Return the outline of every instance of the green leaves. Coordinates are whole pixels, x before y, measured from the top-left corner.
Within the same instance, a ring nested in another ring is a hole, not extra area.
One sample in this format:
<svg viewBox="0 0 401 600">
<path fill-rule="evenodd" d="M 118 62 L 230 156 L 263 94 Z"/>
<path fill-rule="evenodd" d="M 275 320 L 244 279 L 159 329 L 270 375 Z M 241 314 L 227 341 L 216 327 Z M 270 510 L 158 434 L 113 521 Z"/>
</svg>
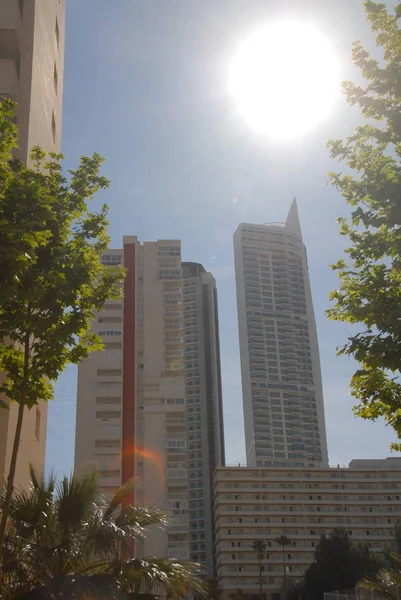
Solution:
<svg viewBox="0 0 401 600">
<path fill-rule="evenodd" d="M 33 148 L 31 155 L 33 168 L 29 168 L 12 158 L 12 150 L 15 145 L 15 127 L 13 123 L 13 104 L 7 101 L 0 104 L 0 162 L 2 157 L 5 176 L 1 178 L 0 195 L 0 269 L 2 275 L 2 286 L 0 298 L 0 336 L 5 340 L 0 346 L 0 369 L 8 375 L 7 380 L 0 390 L 11 400 L 18 402 L 24 385 L 23 376 L 24 352 L 22 345 L 28 332 L 30 338 L 28 380 L 26 403 L 30 408 L 41 399 L 50 400 L 53 396 L 52 383 L 68 363 L 78 363 L 92 351 L 101 349 L 101 339 L 89 332 L 95 311 L 101 309 L 106 299 L 119 297 L 124 270 L 103 266 L 100 261 L 101 253 L 108 247 L 107 224 L 107 205 L 97 213 L 88 211 L 88 201 L 99 189 L 108 187 L 109 181 L 98 172 L 104 160 L 96 153 L 91 157 L 82 157 L 80 165 L 66 176 L 62 167 L 63 155 L 53 153 L 48 156 L 38 147 Z"/>
<path fill-rule="evenodd" d="M 339 218 L 340 234 L 349 238 L 350 245 L 346 251 L 346 259 L 340 260 L 331 267 L 339 274 L 340 286 L 329 295 L 333 305 L 327 312 L 329 318 L 357 325 L 358 333 L 348 335 L 348 341 L 337 353 L 353 356 L 361 365 L 351 380 L 351 392 L 356 401 L 355 414 L 363 418 L 374 420 L 381 417 L 392 427 L 401 439 L 401 180 L 401 33 L 398 21 L 401 11 L 401 4 L 396 7 L 395 14 L 390 14 L 386 5 L 367 0 L 364 8 L 385 61 L 379 61 L 372 58 L 359 42 L 354 43 L 352 53 L 353 60 L 365 81 L 365 86 L 357 86 L 351 82 L 344 82 L 343 90 L 349 104 L 359 106 L 362 115 L 370 122 L 356 128 L 354 133 L 344 141 L 329 141 L 330 156 L 345 163 L 348 173 L 330 173 L 331 184 L 341 193 L 352 210 L 350 218 Z M 394 443 L 393 448 L 401 446 Z"/>
<path fill-rule="evenodd" d="M 47 482 L 31 469 L 32 486 L 30 492 L 22 490 L 13 495 L 10 511 L 10 520 L 4 555 L 3 569 L 7 574 L 7 581 L 2 587 L 2 598 L 10 599 L 20 594 L 36 591 L 53 598 L 81 597 L 89 590 L 98 597 L 113 598 L 128 598 L 130 594 L 145 593 L 166 593 L 173 598 L 185 598 L 190 591 L 202 595 L 206 594 L 206 587 L 197 575 L 198 566 L 165 558 L 125 559 L 122 551 L 124 544 L 144 538 L 145 528 L 153 524 L 164 524 L 163 514 L 151 508 L 132 506 L 124 507 L 122 511 L 109 510 L 109 505 L 99 493 L 96 473 L 89 473 L 80 477 L 74 475 L 57 480 L 52 476 Z M 126 486 L 122 486 L 113 505 L 117 509 L 134 484 L 131 480 Z M 5 496 L 5 490 L 0 490 L 0 504 Z"/>
<path fill-rule="evenodd" d="M 362 577 L 373 576 L 380 568 L 380 560 L 374 553 L 370 552 L 368 546 L 361 544 L 354 544 L 345 529 L 337 529 L 332 532 L 329 537 L 322 535 L 315 552 L 314 561 L 306 570 L 302 581 L 296 585 L 293 596 L 297 598 L 301 595 L 312 600 L 320 600 L 326 592 L 354 588 Z"/>
</svg>

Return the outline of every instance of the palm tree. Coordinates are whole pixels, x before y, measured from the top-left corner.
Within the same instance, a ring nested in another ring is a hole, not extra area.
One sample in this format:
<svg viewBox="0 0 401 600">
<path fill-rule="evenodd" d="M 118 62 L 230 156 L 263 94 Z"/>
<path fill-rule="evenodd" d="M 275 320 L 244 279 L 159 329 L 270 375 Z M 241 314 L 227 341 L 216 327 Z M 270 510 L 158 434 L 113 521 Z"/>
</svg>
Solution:
<svg viewBox="0 0 401 600">
<path fill-rule="evenodd" d="M 260 596 L 260 600 L 263 600 L 263 588 L 262 567 L 262 560 L 264 559 L 265 553 L 266 547 L 267 549 L 266 543 L 261 540 L 257 540 L 252 543 L 252 547 L 257 553 L 259 564 L 259 580 Z"/>
<path fill-rule="evenodd" d="M 144 538 L 148 526 L 166 523 L 165 515 L 158 510 L 124 504 L 136 485 L 134 480 L 129 481 L 118 490 L 109 503 L 99 493 L 96 474 L 89 474 L 81 477 L 75 476 L 58 480 L 52 475 L 48 481 L 38 477 L 31 466 L 31 488 L 29 492 L 22 490 L 13 494 L 3 560 L 0 570 L 2 598 L 6 600 L 12 598 L 45 600 L 63 598 L 75 599 L 93 596 L 99 600 L 131 598 L 136 595 L 161 592 L 171 598 L 186 597 L 189 592 L 204 595 L 205 587 L 196 574 L 197 565 L 182 563 L 174 559 L 152 557 L 143 559 L 129 557 L 133 542 Z M 5 488 L 0 493 L 0 507 L 4 498 Z"/>
<path fill-rule="evenodd" d="M 230 599 L 231 600 L 246 600 L 246 596 L 243 591 L 242 589 L 238 589 L 234 592 L 230 593 L 229 597 Z"/>
<path fill-rule="evenodd" d="M 278 537 L 275 540 L 278 545 L 282 547 L 283 557 L 283 582 L 284 594 L 284 598 L 286 598 L 287 590 L 287 579 L 286 566 L 285 547 L 291 545 L 291 541 L 290 540 L 287 536 L 283 535 Z"/>
<path fill-rule="evenodd" d="M 377 593 L 377 596 L 381 598 L 386 598 L 390 600 L 399 600 L 401 588 L 401 554 L 393 554 L 390 556 L 395 567 L 382 569 L 374 576 L 362 580 L 358 585 L 359 587 L 370 590 Z"/>
</svg>

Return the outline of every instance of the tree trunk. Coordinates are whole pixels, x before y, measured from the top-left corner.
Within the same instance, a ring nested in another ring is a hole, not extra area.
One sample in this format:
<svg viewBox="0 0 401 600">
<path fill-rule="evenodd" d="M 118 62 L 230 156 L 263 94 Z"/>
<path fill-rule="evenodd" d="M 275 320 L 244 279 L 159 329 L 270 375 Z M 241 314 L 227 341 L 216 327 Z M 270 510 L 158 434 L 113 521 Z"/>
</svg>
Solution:
<svg viewBox="0 0 401 600">
<path fill-rule="evenodd" d="M 259 578 L 260 596 L 260 600 L 263 600 L 263 591 L 262 574 L 262 569 L 261 560 L 259 560 Z"/>
<path fill-rule="evenodd" d="M 11 502 L 12 496 L 14 489 L 14 482 L 21 434 L 24 410 L 26 401 L 28 377 L 29 365 L 29 343 L 30 337 L 27 333 L 24 346 L 24 368 L 20 399 L 19 403 L 17 423 L 15 432 L 9 472 L 7 480 L 7 486 L 5 500 L 2 509 L 2 513 L 0 525 L 0 567 L 2 562 L 4 543 L 6 528 Z"/>
<path fill-rule="evenodd" d="M 283 574 L 284 600 L 286 600 L 287 590 L 286 570 L 286 564 L 285 551 L 285 547 L 283 547 Z"/>
</svg>

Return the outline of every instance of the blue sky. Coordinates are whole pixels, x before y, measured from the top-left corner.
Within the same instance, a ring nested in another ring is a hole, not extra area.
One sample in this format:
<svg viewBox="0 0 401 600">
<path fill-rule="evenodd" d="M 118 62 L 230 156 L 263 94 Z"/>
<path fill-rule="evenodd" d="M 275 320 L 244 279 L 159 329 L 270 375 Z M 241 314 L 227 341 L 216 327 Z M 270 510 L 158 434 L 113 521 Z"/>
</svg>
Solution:
<svg viewBox="0 0 401 600">
<path fill-rule="evenodd" d="M 364 19 L 362 0 L 335 0 L 309 0 L 67 0 L 63 128 L 63 149 L 69 167 L 75 165 L 81 154 L 101 153 L 107 160 L 103 171 L 112 181 L 109 191 L 101 193 L 93 205 L 106 201 L 110 207 L 110 232 L 113 247 L 120 247 L 123 234 L 137 234 L 142 241 L 163 238 L 182 239 L 183 260 L 202 262 L 216 277 L 219 295 L 220 325 L 227 463 L 245 463 L 232 238 L 237 225 L 243 221 L 259 223 L 284 220 L 293 196 L 297 196 L 304 239 L 308 251 L 309 267 L 320 344 L 330 464 L 347 463 L 354 457 L 387 457 L 393 434 L 381 423 L 365 422 L 354 417 L 348 383 L 356 365 L 349 359 L 336 357 L 336 346 L 346 341 L 346 326 L 328 321 L 323 312 L 329 306 L 328 295 L 338 282 L 329 265 L 340 257 L 345 243 L 339 236 L 336 218 L 347 213 L 344 199 L 328 185 L 327 173 L 337 165 L 329 160 L 325 144 L 328 138 L 348 135 L 358 121 L 358 113 L 340 97 L 328 119 L 301 139 L 280 144 L 256 136 L 238 114 L 227 89 L 228 66 L 239 42 L 261 24 L 287 17 L 310 22 L 329 38 L 339 58 L 344 79 L 356 77 L 350 58 L 351 42 L 360 38 L 372 47 L 372 37 Z M 76 391 L 76 367 L 69 367 L 57 383 L 55 398 L 49 409 L 47 453 L 47 468 L 68 473 L 73 467 Z"/>
</svg>

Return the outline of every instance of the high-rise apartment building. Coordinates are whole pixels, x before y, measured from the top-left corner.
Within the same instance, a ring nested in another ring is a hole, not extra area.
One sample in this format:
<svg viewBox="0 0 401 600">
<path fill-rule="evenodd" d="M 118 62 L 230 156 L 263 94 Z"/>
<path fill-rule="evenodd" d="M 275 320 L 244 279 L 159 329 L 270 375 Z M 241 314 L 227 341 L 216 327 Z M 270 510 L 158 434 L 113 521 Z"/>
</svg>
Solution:
<svg viewBox="0 0 401 600">
<path fill-rule="evenodd" d="M 104 340 L 105 350 L 92 355 L 79 366 L 75 458 L 76 471 L 95 466 L 99 471 L 100 485 L 107 496 L 112 494 L 120 484 L 135 475 L 142 482 L 135 494 L 135 502 L 168 511 L 170 518 L 167 531 L 154 527 L 139 550 L 143 555 L 170 556 L 184 559 L 196 556 L 198 561 L 205 563 L 207 572 L 213 570 L 213 532 L 211 478 L 214 466 L 223 464 L 220 373 L 216 298 L 214 280 L 200 265 L 181 264 L 181 244 L 176 240 L 139 243 L 135 236 L 125 236 L 122 250 L 110 250 L 102 256 L 104 263 L 110 265 L 123 264 L 127 270 L 121 302 L 109 301 L 97 315 L 93 328 Z"/>
<path fill-rule="evenodd" d="M 215 468 L 224 465 L 224 439 L 219 340 L 217 292 L 215 278 L 198 263 L 183 262 L 184 341 L 185 377 L 186 383 L 189 492 L 188 504 L 189 510 L 190 542 L 190 560 L 203 563 L 208 578 L 214 578 L 214 531 L 212 485 L 212 478 Z"/>
<path fill-rule="evenodd" d="M 45 151 L 60 152 L 61 137 L 65 12 L 65 0 L 0 0 L 0 100 L 5 97 L 10 97 L 18 103 L 16 116 L 19 129 L 19 147 L 15 154 L 23 161 L 28 163 L 31 146 L 40 145 Z M 29 411 L 25 411 L 15 481 L 16 486 L 27 486 L 29 482 L 28 465 L 30 461 L 40 472 L 44 468 L 47 415 L 47 405 L 43 403 Z M 12 404 L 9 410 L 0 410 L 0 478 L 8 474 L 17 416 L 17 404 Z"/>
<path fill-rule="evenodd" d="M 302 237 L 295 199 L 284 224 L 273 223 L 262 225 L 240 224 L 234 235 L 234 244 L 239 330 L 246 447 L 248 466 L 320 465 L 326 466 L 328 462 L 320 363 L 316 327 L 309 280 L 306 252 Z"/>
<path fill-rule="evenodd" d="M 0 97 L 10 97 L 17 102 L 17 124 L 19 128 L 19 144 L 18 157 L 26 163 L 32 146 L 39 145 L 46 151 L 60 152 L 61 142 L 62 98 L 63 86 L 65 7 L 65 0 L 0 0 Z"/>
<path fill-rule="evenodd" d="M 322 535 L 328 536 L 338 529 L 345 529 L 354 543 L 365 543 L 372 551 L 379 552 L 389 549 L 394 539 L 395 528 L 401 514 L 401 458 L 389 458 L 381 460 L 352 460 L 347 468 L 300 467 L 238 468 L 220 468 L 215 471 L 214 482 L 217 570 L 217 579 L 224 600 L 228 599 L 240 588 L 247 597 L 259 597 L 262 582 L 262 596 L 266 600 L 278 600 L 286 595 L 296 581 L 301 579 L 307 567 L 313 562 L 316 548 Z M 255 540 L 267 544 L 260 566 L 257 552 L 253 547 Z M 275 541 L 283 535 L 289 541 L 284 548 Z M 283 559 L 285 563 L 285 579 L 283 572 Z M 262 581 L 258 576 L 262 567 Z"/>
</svg>

